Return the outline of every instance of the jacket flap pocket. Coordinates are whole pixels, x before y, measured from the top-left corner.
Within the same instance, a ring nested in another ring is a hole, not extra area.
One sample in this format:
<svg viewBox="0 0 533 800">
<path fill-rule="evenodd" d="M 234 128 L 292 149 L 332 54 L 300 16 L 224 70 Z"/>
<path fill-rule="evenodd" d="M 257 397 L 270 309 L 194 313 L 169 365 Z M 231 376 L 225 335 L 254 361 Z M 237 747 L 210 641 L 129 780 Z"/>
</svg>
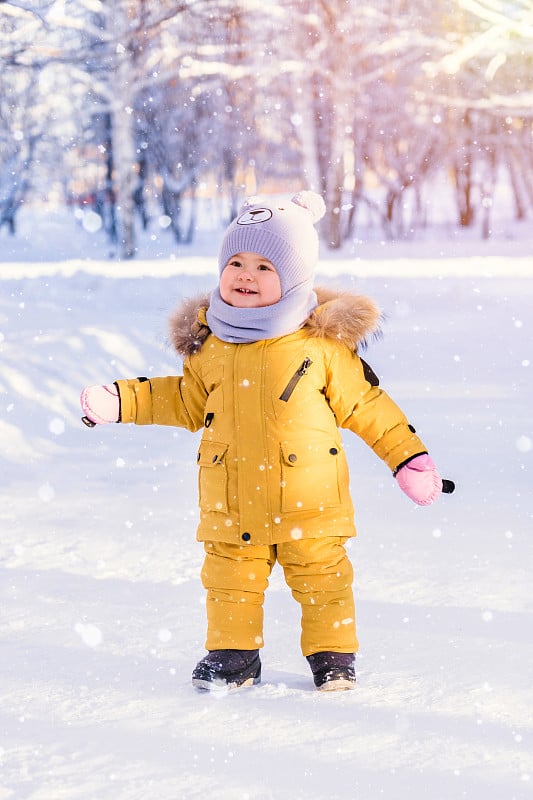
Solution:
<svg viewBox="0 0 533 800">
<path fill-rule="evenodd" d="M 314 440 L 299 440 L 281 443 L 282 462 L 281 467 L 281 511 L 286 512 L 296 512 L 318 510 L 339 505 L 341 501 L 339 478 L 345 461 L 339 458 L 342 446 L 332 437 L 325 436 Z"/>
<path fill-rule="evenodd" d="M 221 443 L 208 441 L 202 441 L 198 452 L 197 459 L 199 466 L 204 467 L 210 467 L 215 466 L 224 462 L 226 453 L 229 445 Z"/>
<path fill-rule="evenodd" d="M 296 467 L 307 467 L 319 464 L 326 459 L 330 459 L 340 453 L 341 447 L 339 443 L 329 439 L 321 439 L 317 441 L 309 441 L 285 442 L 281 444 L 282 459 L 285 465 Z"/>
</svg>

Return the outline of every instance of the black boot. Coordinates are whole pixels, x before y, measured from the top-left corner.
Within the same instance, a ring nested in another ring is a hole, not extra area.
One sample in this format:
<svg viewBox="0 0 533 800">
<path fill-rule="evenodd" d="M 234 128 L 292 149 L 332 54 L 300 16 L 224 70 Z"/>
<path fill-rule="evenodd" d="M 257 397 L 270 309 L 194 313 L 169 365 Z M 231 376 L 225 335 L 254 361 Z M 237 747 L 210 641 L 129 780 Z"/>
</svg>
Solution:
<svg viewBox="0 0 533 800">
<path fill-rule="evenodd" d="M 356 681 L 355 668 L 355 653 L 341 653 L 325 651 L 313 654 L 307 657 L 309 663 L 313 674 L 315 686 L 320 690 L 324 691 L 345 690 L 355 688 Z"/>
<path fill-rule="evenodd" d="M 201 690 L 234 689 L 261 683 L 261 664 L 258 650 L 244 650 L 223 649 L 211 651 L 202 659 L 198 663 L 192 673 L 192 685 Z"/>
</svg>

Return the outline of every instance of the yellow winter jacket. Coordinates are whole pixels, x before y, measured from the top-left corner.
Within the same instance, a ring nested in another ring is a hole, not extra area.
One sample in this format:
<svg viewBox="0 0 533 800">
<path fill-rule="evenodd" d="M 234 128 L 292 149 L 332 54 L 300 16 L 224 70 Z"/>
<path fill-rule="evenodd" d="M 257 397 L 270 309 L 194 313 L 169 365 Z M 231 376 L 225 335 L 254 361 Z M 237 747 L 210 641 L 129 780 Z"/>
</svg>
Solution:
<svg viewBox="0 0 533 800">
<path fill-rule="evenodd" d="M 185 303 L 171 321 L 171 336 L 177 352 L 184 357 L 183 375 L 118 381 L 122 423 L 174 425 L 194 431 L 204 428 L 198 454 L 200 520 L 197 533 L 198 540 L 245 544 L 273 544 L 300 538 L 356 535 L 347 464 L 339 428 L 348 428 L 364 440 L 393 471 L 410 458 L 427 450 L 401 410 L 379 386 L 376 376 L 357 354 L 357 348 L 379 328 L 380 313 L 371 300 L 365 297 L 317 290 L 319 305 L 299 331 L 283 337 L 246 344 L 228 344 L 211 334 L 205 319 L 208 298 Z"/>
</svg>

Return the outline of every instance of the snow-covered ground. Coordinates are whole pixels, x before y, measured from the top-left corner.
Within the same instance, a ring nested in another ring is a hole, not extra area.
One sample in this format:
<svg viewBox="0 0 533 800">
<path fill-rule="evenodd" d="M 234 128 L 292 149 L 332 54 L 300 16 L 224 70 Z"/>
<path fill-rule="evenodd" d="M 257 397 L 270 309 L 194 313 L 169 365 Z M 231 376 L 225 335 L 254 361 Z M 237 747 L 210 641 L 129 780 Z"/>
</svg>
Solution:
<svg viewBox="0 0 533 800">
<path fill-rule="evenodd" d="M 24 254 L 4 235 L 0 240 L 0 528 L 0 800 L 185 800 L 208 797 L 217 800 L 524 800 L 533 796 L 533 626 L 532 621 L 533 477 L 533 263 L 531 242 L 413 244 L 411 252 L 378 244 L 354 257 L 324 257 L 317 282 L 371 294 L 386 312 L 385 337 L 371 346 L 366 356 L 391 394 L 408 413 L 446 477 L 456 480 L 456 493 L 423 510 L 408 502 L 382 463 L 352 435 L 345 436 L 360 534 L 349 549 L 355 565 L 360 644 L 357 691 L 326 696 L 315 692 L 299 647 L 298 610 L 277 569 L 267 592 L 263 684 L 237 694 L 200 695 L 190 687 L 190 671 L 204 651 L 204 598 L 198 575 L 204 551 L 195 541 L 197 435 L 174 429 L 110 426 L 89 430 L 81 424 L 77 397 L 82 386 L 123 376 L 168 374 L 180 368 L 166 340 L 166 317 L 181 298 L 214 286 L 216 244 L 166 259 L 128 263 L 84 259 L 86 230 L 66 232 L 59 261 L 45 233 L 28 234 Z"/>
</svg>

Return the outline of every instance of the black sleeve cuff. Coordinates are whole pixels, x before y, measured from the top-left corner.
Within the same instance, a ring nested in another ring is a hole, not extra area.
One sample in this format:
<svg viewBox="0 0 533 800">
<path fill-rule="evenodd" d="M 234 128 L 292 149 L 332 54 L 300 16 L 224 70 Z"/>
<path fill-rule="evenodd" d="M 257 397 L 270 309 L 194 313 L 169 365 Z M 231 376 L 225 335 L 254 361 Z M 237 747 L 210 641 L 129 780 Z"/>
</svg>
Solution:
<svg viewBox="0 0 533 800">
<path fill-rule="evenodd" d="M 408 458 L 399 464 L 393 471 L 393 476 L 395 477 L 400 469 L 414 459 L 420 455 L 428 454 L 428 452 L 426 451 L 420 451 L 422 452 L 418 453 L 412 455 Z"/>
</svg>

